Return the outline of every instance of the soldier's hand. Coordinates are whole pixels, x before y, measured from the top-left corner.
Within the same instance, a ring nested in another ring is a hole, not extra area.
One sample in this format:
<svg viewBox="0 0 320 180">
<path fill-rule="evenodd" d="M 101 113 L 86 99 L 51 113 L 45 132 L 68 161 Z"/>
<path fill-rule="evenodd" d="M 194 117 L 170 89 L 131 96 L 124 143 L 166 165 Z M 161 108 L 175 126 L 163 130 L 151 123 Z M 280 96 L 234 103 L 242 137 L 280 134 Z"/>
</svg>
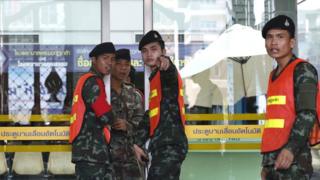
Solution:
<svg viewBox="0 0 320 180">
<path fill-rule="evenodd" d="M 128 131 L 127 130 L 127 121 L 124 119 L 117 118 L 117 120 L 113 123 L 112 128 L 116 130 Z"/>
<path fill-rule="evenodd" d="M 265 168 L 262 168 L 261 172 L 260 176 L 261 174 L 261 180 L 266 180 L 266 177 L 267 173 Z"/>
<path fill-rule="evenodd" d="M 291 165 L 294 159 L 294 156 L 292 152 L 287 149 L 282 149 L 277 158 L 275 164 L 274 168 L 277 169 L 288 169 Z"/>
<path fill-rule="evenodd" d="M 148 156 L 144 151 L 144 150 L 135 144 L 133 146 L 136 157 L 138 161 L 142 164 L 148 163 L 145 161 L 148 161 Z"/>
<path fill-rule="evenodd" d="M 164 71 L 168 69 L 170 65 L 170 58 L 167 56 L 161 55 L 158 59 L 157 63 L 157 67 L 158 67 L 160 71 Z"/>
</svg>

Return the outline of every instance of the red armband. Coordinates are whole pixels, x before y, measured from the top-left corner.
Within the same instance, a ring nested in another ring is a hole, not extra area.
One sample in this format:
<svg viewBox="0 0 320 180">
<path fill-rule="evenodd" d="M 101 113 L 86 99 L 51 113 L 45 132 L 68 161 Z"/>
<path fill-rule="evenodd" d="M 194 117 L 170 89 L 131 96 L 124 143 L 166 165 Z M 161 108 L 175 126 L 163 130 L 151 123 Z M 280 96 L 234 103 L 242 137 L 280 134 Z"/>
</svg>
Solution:
<svg viewBox="0 0 320 180">
<path fill-rule="evenodd" d="M 108 112 L 111 110 L 111 106 L 109 104 L 106 100 L 106 96 L 104 84 L 102 80 L 97 78 L 96 80 L 99 87 L 100 91 L 98 98 L 96 100 L 91 106 L 97 117 L 99 117 Z"/>
</svg>

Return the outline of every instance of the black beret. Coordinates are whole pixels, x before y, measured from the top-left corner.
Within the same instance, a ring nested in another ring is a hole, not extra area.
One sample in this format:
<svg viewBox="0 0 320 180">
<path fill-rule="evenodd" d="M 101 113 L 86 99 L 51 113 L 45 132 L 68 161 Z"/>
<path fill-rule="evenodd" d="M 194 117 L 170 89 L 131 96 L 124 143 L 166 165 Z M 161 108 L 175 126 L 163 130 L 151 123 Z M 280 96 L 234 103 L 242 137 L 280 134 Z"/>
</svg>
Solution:
<svg viewBox="0 0 320 180">
<path fill-rule="evenodd" d="M 96 57 L 103 54 L 108 53 L 115 53 L 115 48 L 112 42 L 106 42 L 99 44 L 95 46 L 89 54 L 90 59 L 92 57 Z"/>
<path fill-rule="evenodd" d="M 130 54 L 130 50 L 128 49 L 120 49 L 116 51 L 116 55 L 115 59 L 118 60 L 123 59 L 129 61 L 131 60 Z"/>
<path fill-rule="evenodd" d="M 295 36 L 295 25 L 292 19 L 289 17 L 285 15 L 278 15 L 270 20 L 266 23 L 262 30 L 262 34 L 263 38 L 266 38 L 267 32 L 271 29 L 278 29 L 287 30 L 293 39 Z"/>
<path fill-rule="evenodd" d="M 150 43 L 155 42 L 159 42 L 162 49 L 164 48 L 164 42 L 160 34 L 158 34 L 160 33 L 154 30 L 149 31 L 147 34 L 144 35 L 139 43 L 139 49 L 140 51 L 143 47 L 144 46 Z"/>
</svg>

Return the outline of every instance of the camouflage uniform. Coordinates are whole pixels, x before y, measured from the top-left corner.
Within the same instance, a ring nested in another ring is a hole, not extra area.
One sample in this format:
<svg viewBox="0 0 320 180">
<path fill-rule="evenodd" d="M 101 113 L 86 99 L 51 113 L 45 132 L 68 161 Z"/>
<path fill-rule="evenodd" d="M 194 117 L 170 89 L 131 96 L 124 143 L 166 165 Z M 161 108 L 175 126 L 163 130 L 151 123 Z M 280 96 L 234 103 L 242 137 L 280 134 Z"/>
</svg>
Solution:
<svg viewBox="0 0 320 180">
<path fill-rule="evenodd" d="M 143 167 L 141 168 L 134 154 L 133 148 L 133 134 L 137 127 L 139 123 L 143 118 L 144 111 L 141 97 L 136 90 L 132 84 L 122 83 L 120 95 L 112 89 L 111 92 L 111 97 L 112 111 L 115 117 L 122 118 L 127 120 L 127 132 L 111 129 L 111 151 L 113 162 L 113 166 L 115 171 L 115 175 L 117 180 L 141 180 L 143 177 Z"/>
<path fill-rule="evenodd" d="M 97 83 L 96 78 L 102 78 L 102 75 L 92 68 L 89 70 L 96 75 L 87 79 L 84 85 L 82 93 L 83 99 L 86 106 L 86 111 L 84 115 L 84 118 L 80 133 L 79 134 L 72 144 L 72 162 L 76 164 L 76 171 L 77 179 L 81 179 L 85 180 L 90 179 L 95 179 L 112 180 L 112 166 L 109 152 L 110 148 L 105 139 L 103 132 L 103 127 L 109 124 L 113 124 L 113 116 L 111 112 L 107 112 L 99 118 L 97 118 L 91 106 L 99 96 L 100 89 Z"/>
<path fill-rule="evenodd" d="M 301 63 L 296 66 L 294 73 L 294 88 L 295 108 L 301 110 L 296 112 L 296 117 L 294 125 L 291 131 L 289 139 L 287 143 L 280 149 L 272 152 L 264 153 L 263 158 L 262 164 L 267 175 L 268 180 L 276 179 L 305 180 L 310 179 L 313 172 L 312 164 L 311 160 L 312 160 L 309 144 L 308 146 L 308 140 L 310 132 L 316 118 L 316 109 L 314 104 L 314 108 L 305 109 L 300 107 L 307 102 L 315 104 L 316 95 L 318 78 L 316 69 L 312 65 L 308 63 Z M 283 148 L 290 150 L 294 155 L 294 160 L 290 168 L 286 170 L 274 170 L 274 164 L 279 153 Z M 297 58 L 293 56 L 288 64 Z M 275 75 L 272 79 L 273 80 L 277 78 Z"/>
<path fill-rule="evenodd" d="M 180 173 L 181 165 L 185 158 L 188 150 L 188 143 L 183 126 L 180 119 L 180 115 L 179 106 L 177 101 L 178 93 L 178 88 L 177 71 L 174 65 L 171 63 L 169 68 L 165 71 L 161 71 L 160 74 L 162 89 L 162 98 L 160 106 L 160 120 L 158 126 L 155 130 L 154 135 L 150 138 L 149 151 L 152 157 L 151 164 L 148 175 L 148 180 L 179 179 Z M 136 144 L 142 148 L 149 136 L 150 125 L 148 116 L 146 115 L 143 121 L 139 125 L 139 129 L 136 136 Z M 152 79 L 156 72 L 152 72 L 149 79 Z"/>
</svg>

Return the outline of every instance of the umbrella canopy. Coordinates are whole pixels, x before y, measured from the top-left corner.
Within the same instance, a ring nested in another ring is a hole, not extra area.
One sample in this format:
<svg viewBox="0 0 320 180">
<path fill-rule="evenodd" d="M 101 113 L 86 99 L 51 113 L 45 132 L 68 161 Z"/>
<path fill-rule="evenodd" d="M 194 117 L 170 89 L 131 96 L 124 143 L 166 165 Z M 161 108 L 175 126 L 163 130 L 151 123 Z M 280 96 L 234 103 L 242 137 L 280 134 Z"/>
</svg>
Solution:
<svg viewBox="0 0 320 180">
<path fill-rule="evenodd" d="M 250 27 L 236 24 L 223 32 L 217 39 L 206 48 L 196 53 L 193 58 L 180 72 L 183 78 L 192 76 L 205 70 L 213 66 L 223 59 L 230 57 L 235 57 L 252 56 L 266 54 L 266 51 L 264 45 L 264 40 L 261 35 L 261 31 L 256 30 Z"/>
<path fill-rule="evenodd" d="M 259 96 L 260 95 L 266 94 L 269 74 L 272 69 L 272 59 L 267 55 L 259 55 L 257 56 L 251 56 L 249 60 L 245 64 L 241 64 L 228 58 L 226 58 L 220 61 L 212 67 L 205 70 L 190 77 L 185 78 L 185 101 L 190 107 L 195 106 L 211 107 L 213 105 L 231 105 L 236 103 L 243 97 Z"/>
<path fill-rule="evenodd" d="M 223 105 L 223 98 L 221 90 L 223 89 L 219 87 L 225 87 L 224 85 L 219 84 L 219 86 L 217 84 L 220 82 L 214 82 L 216 83 L 211 82 L 211 70 L 209 69 L 195 75 L 190 78 L 184 78 L 185 82 L 184 83 L 186 88 L 185 89 L 185 102 L 189 107 L 198 106 L 210 108 L 214 105 Z"/>
</svg>

